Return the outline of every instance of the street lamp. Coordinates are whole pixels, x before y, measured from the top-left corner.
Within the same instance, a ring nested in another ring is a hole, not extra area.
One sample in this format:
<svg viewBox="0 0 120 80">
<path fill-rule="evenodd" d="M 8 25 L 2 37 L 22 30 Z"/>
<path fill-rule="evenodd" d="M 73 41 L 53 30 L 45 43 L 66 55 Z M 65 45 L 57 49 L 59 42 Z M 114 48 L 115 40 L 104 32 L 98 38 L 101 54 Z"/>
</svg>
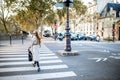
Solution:
<svg viewBox="0 0 120 80">
<path fill-rule="evenodd" d="M 71 47 L 71 35 L 69 31 L 70 31 L 69 22 L 69 7 L 73 6 L 72 5 L 71 2 L 72 4 L 73 0 L 63 0 L 63 3 L 66 8 L 66 29 L 65 27 L 66 32 L 65 37 L 66 35 L 66 41 L 65 50 L 60 50 L 57 52 L 61 55 L 70 56 L 78 55 L 78 51 L 72 50 Z"/>
<path fill-rule="evenodd" d="M 70 31 L 69 22 L 69 11 L 70 3 L 74 2 L 72 1 L 74 0 L 63 0 L 63 4 L 65 5 L 66 9 L 66 18 L 67 16 L 66 25 L 66 44 L 65 51 L 71 51 L 71 36 L 69 32 Z"/>
</svg>

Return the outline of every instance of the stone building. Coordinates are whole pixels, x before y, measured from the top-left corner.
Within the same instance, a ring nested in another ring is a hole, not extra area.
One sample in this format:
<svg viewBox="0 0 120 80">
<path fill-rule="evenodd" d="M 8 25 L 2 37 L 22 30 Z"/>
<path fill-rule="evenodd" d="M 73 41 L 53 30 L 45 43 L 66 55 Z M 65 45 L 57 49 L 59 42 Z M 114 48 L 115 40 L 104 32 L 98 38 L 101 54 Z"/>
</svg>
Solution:
<svg viewBox="0 0 120 80">
<path fill-rule="evenodd" d="M 120 4 L 118 3 L 107 3 L 103 10 L 102 11 L 100 15 L 102 17 L 101 22 L 104 28 L 104 33 L 103 37 L 106 38 L 110 38 L 116 40 L 120 40 L 120 32 L 119 34 L 120 30 L 120 27 L 119 29 L 120 25 L 119 23 L 120 21 Z"/>
</svg>

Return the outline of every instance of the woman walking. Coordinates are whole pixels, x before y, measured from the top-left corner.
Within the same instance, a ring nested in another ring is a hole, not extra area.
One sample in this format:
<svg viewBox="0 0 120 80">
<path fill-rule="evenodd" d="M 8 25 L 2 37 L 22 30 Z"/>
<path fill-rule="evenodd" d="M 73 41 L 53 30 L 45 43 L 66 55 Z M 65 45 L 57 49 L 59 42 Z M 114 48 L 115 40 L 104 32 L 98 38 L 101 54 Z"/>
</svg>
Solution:
<svg viewBox="0 0 120 80">
<path fill-rule="evenodd" d="M 33 62 L 34 60 L 33 66 L 35 67 L 37 64 L 38 69 L 37 69 L 39 73 L 40 69 L 39 60 L 39 56 L 40 54 L 39 49 L 41 46 L 41 39 L 37 31 L 33 31 L 32 43 L 29 48 L 32 48 L 33 56 Z"/>
</svg>

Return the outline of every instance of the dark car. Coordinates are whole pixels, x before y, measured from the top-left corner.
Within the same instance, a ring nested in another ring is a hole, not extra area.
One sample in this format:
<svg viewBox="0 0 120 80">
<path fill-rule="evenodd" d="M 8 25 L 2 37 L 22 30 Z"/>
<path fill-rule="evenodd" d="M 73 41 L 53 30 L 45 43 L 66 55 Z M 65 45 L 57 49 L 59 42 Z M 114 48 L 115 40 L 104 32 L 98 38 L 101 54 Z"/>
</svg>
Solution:
<svg viewBox="0 0 120 80">
<path fill-rule="evenodd" d="M 72 32 L 70 32 L 71 38 L 71 40 L 77 40 L 78 39 L 76 34 Z"/>
<path fill-rule="evenodd" d="M 95 34 L 91 34 L 87 36 L 87 39 L 93 41 L 97 41 L 97 36 Z"/>
<path fill-rule="evenodd" d="M 51 35 L 51 34 L 50 30 L 46 30 L 43 32 L 43 36 L 46 37 L 50 37 Z"/>
<path fill-rule="evenodd" d="M 87 40 L 87 38 L 85 34 L 78 32 L 77 35 L 78 40 Z"/>
<path fill-rule="evenodd" d="M 63 33 L 59 33 L 58 35 L 58 39 L 61 41 L 64 39 L 65 35 Z"/>
</svg>

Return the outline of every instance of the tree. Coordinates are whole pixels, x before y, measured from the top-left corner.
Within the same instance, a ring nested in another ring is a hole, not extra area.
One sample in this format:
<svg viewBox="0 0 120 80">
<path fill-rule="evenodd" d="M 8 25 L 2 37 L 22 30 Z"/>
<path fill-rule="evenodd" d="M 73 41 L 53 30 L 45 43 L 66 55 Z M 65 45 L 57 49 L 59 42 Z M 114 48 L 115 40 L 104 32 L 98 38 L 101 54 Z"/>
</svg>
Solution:
<svg viewBox="0 0 120 80">
<path fill-rule="evenodd" d="M 77 21 L 81 19 L 78 19 L 82 16 L 80 15 L 84 15 L 87 10 L 87 7 L 79 0 L 74 0 L 73 3 L 73 7 L 71 8 L 69 12 L 70 12 L 69 16 L 70 14 L 70 20 L 73 20 L 74 28 L 75 31 L 75 28 L 80 21 Z M 66 16 L 66 8 L 65 7 L 61 9 L 57 9 L 57 15 L 59 19 L 60 23 L 64 23 L 66 19 L 65 20 Z M 59 0 L 58 2 L 63 2 Z"/>
<path fill-rule="evenodd" d="M 83 4 L 84 3 L 79 0 L 74 0 L 73 4 L 73 8 L 70 10 L 72 10 L 72 14 L 74 15 L 71 15 L 73 19 L 74 28 L 74 32 L 75 32 L 75 28 L 79 23 L 81 20 L 80 18 L 79 20 L 80 17 L 86 13 L 87 9 L 87 7 Z"/>
<path fill-rule="evenodd" d="M 9 22 L 9 18 L 12 12 L 13 2 L 14 4 L 15 0 L 1 0 L 0 5 L 0 19 L 2 24 L 5 29 L 6 33 L 8 33 L 9 32 L 7 28 L 8 26 L 7 22 L 8 23 Z"/>
<path fill-rule="evenodd" d="M 16 20 L 23 26 L 32 26 L 33 28 L 33 25 L 35 29 L 38 29 L 40 26 L 41 30 L 41 36 L 42 34 L 42 29 L 44 24 L 42 23 L 45 23 L 46 17 L 49 16 L 52 10 L 52 8 L 54 4 L 54 2 L 50 0 L 26 0 L 28 1 L 24 0 L 23 3 L 25 3 L 21 6 L 25 8 L 21 10 L 17 10 L 17 15 L 15 16 L 15 20 Z"/>
<path fill-rule="evenodd" d="M 52 10 L 52 9 L 54 2 L 50 0 L 32 0 L 29 2 L 29 6 L 27 6 L 28 11 L 32 13 L 33 15 L 34 13 L 35 19 L 36 29 L 39 27 L 41 27 L 41 36 L 42 34 L 42 30 L 43 24 L 45 20 L 45 19 Z"/>
<path fill-rule="evenodd" d="M 45 19 L 45 23 L 49 26 L 51 27 L 52 33 L 53 35 L 53 25 L 54 21 L 56 18 L 55 12 L 53 11 L 51 11 L 47 16 Z"/>
</svg>

